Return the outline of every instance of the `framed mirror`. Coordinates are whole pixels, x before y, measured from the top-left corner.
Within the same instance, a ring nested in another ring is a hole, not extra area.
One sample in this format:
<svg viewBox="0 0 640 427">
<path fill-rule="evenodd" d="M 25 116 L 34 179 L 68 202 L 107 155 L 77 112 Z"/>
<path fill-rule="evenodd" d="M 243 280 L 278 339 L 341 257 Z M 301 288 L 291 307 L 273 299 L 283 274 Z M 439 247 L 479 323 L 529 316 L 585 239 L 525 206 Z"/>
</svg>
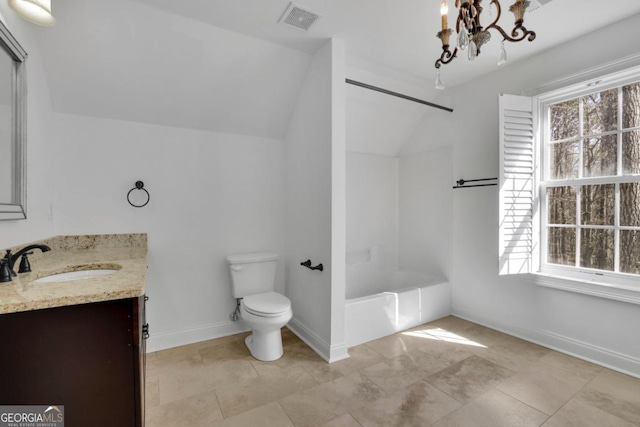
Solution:
<svg viewBox="0 0 640 427">
<path fill-rule="evenodd" d="M 0 51 L 0 220 L 26 219 L 26 88 L 26 75 L 25 62 L 28 55 L 0 20 L 0 43 L 2 47 Z"/>
</svg>

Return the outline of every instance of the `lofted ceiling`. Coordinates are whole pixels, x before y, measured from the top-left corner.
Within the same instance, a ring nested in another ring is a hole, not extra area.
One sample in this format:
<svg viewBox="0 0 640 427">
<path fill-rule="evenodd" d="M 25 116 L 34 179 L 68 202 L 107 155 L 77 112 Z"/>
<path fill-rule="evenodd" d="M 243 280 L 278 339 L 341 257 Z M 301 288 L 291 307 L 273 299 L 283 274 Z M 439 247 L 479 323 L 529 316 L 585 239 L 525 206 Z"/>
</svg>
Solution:
<svg viewBox="0 0 640 427">
<path fill-rule="evenodd" d="M 435 35 L 441 28 L 439 8 L 440 0 L 295 0 L 294 4 L 319 14 L 320 18 L 307 33 L 278 23 L 281 16 L 289 4 L 290 0 L 131 0 L 165 10 L 178 15 L 310 53 L 314 52 L 327 38 L 334 37 L 345 41 L 349 56 L 362 58 L 399 72 L 409 79 L 423 82 L 432 87 L 435 80 L 434 62 L 441 54 L 441 42 Z M 525 27 L 538 32 L 535 42 L 506 43 L 510 62 L 518 60 L 640 12 L 640 2 L 636 0 L 541 0 L 544 5 L 525 15 Z M 458 58 L 443 68 L 443 76 L 448 86 L 454 86 L 495 69 L 500 46 L 498 34 L 494 33 L 494 40 L 485 46 L 481 55 L 470 67 L 466 59 Z M 501 24 L 507 29 L 513 24 L 513 15 L 507 10 L 514 0 L 503 0 Z M 449 26 L 455 29 L 454 0 L 448 0 L 450 12 Z M 489 17 L 489 0 L 484 0 L 484 16 Z"/>
<path fill-rule="evenodd" d="M 439 0 L 299 0 L 296 4 L 319 14 L 320 18 L 308 32 L 277 23 L 290 2 L 283 0 L 52 0 L 57 24 L 49 28 L 34 27 L 46 70 L 54 111 L 279 139 L 284 136 L 311 57 L 317 49 L 331 37 L 341 39 L 346 46 L 349 77 L 428 100 L 434 100 L 435 61 L 441 53 L 440 41 L 434 36 L 440 28 Z M 426 107 L 348 86 L 347 93 L 347 144 L 349 149 L 396 156 L 404 141 L 429 111 Z M 539 34 L 535 41 L 507 45 L 510 63 L 529 56 L 640 11 L 639 0 L 615 0 L 615 8 L 603 0 L 553 0 L 526 16 L 525 25 Z M 500 42 L 494 40 L 484 47 L 481 56 L 472 63 L 460 58 L 442 68 L 442 78 L 449 88 L 495 70 Z M 505 1 L 502 22 L 513 22 Z"/>
</svg>

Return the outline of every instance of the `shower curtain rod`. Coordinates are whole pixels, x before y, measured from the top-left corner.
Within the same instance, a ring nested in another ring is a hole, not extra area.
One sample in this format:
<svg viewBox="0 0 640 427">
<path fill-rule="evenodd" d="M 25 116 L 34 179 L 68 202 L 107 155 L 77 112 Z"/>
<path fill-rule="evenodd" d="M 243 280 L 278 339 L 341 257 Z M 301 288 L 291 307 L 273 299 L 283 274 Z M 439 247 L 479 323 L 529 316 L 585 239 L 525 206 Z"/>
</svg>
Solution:
<svg viewBox="0 0 640 427">
<path fill-rule="evenodd" d="M 452 108 L 447 107 L 433 103 L 409 96 L 388 90 L 374 86 L 364 83 L 352 80 L 347 78 L 345 81 L 346 83 L 379 92 L 411 101 L 450 112 L 454 112 Z"/>
</svg>

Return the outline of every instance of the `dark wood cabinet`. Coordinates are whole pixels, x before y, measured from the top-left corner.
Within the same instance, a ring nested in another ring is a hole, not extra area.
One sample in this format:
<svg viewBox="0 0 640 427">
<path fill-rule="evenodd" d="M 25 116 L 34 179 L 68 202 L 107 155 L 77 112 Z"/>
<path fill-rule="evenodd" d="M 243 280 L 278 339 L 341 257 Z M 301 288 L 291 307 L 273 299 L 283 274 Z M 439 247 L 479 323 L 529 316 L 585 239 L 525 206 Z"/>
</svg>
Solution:
<svg viewBox="0 0 640 427">
<path fill-rule="evenodd" d="M 64 405 L 66 427 L 142 427 L 144 423 L 144 368 L 145 346 L 144 334 L 145 316 L 145 297 L 134 298 L 6 314 L 0 315 L 0 404 L 43 405 Z"/>
</svg>

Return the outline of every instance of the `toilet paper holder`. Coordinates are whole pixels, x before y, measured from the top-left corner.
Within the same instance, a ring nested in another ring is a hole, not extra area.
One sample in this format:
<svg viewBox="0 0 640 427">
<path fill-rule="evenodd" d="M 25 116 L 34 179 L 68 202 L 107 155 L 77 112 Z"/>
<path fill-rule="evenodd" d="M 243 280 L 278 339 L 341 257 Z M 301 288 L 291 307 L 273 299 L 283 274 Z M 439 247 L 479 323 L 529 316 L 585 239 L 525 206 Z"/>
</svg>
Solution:
<svg viewBox="0 0 640 427">
<path fill-rule="evenodd" d="M 308 268 L 312 270 L 316 270 L 323 271 L 323 264 L 321 263 L 315 266 L 310 265 L 312 264 L 311 260 L 306 260 L 308 261 L 301 262 L 300 265 L 301 265 Z"/>
</svg>

